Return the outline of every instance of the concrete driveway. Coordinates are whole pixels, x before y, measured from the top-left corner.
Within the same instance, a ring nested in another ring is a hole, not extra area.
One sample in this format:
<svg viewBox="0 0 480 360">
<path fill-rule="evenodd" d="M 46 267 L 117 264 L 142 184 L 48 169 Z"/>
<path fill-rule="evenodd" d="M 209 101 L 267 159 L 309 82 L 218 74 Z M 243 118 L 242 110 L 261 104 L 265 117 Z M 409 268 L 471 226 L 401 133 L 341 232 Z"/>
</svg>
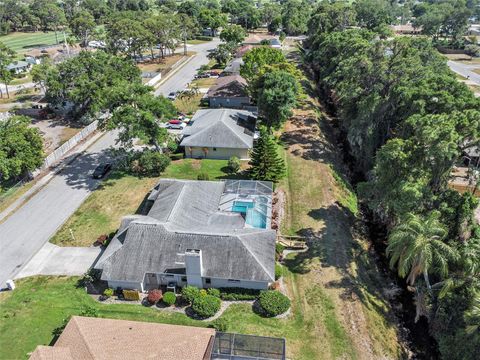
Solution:
<svg viewBox="0 0 480 360">
<path fill-rule="evenodd" d="M 17 279 L 25 277 L 39 275 L 66 275 L 70 276 L 83 275 L 94 263 L 100 255 L 102 251 L 101 247 L 60 247 L 47 242 L 40 250 L 15 277 Z"/>
</svg>

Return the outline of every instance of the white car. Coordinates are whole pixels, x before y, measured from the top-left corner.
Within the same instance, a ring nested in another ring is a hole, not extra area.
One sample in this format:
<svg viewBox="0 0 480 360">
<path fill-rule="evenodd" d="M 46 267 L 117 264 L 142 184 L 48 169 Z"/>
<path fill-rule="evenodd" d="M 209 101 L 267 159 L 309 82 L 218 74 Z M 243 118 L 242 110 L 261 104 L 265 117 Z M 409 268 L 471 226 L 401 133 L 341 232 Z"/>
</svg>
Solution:
<svg viewBox="0 0 480 360">
<path fill-rule="evenodd" d="M 167 97 L 169 100 L 173 100 L 172 101 L 176 99 L 176 93 L 174 92 L 170 92 Z"/>
<path fill-rule="evenodd" d="M 169 129 L 176 129 L 183 130 L 185 128 L 186 124 L 182 122 L 177 124 L 167 123 L 166 128 Z"/>
</svg>

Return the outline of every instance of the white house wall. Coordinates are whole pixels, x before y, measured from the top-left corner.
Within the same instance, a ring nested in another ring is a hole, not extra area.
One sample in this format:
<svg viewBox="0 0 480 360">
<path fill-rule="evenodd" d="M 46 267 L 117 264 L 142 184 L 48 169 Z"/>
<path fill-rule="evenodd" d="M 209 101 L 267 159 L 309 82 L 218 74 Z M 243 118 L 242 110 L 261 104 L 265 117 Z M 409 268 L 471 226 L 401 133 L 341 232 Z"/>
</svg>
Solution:
<svg viewBox="0 0 480 360">
<path fill-rule="evenodd" d="M 207 148 L 208 150 L 206 157 L 202 147 L 185 147 L 185 153 L 187 158 L 203 158 L 212 159 L 227 160 L 234 156 L 235 156 L 242 160 L 249 160 L 249 153 L 248 149 L 223 148 L 211 148 Z"/>
</svg>

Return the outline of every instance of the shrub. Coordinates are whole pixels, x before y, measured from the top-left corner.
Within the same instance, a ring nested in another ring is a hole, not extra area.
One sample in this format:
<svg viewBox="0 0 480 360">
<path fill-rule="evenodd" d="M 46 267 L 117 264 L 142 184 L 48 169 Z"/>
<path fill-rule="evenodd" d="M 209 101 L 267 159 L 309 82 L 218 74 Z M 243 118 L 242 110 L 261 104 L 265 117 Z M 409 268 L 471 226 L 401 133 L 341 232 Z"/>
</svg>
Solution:
<svg viewBox="0 0 480 360">
<path fill-rule="evenodd" d="M 184 155 L 183 153 L 177 153 L 173 154 L 169 154 L 169 156 L 172 161 L 179 160 L 183 159 Z"/>
<path fill-rule="evenodd" d="M 213 37 L 207 36 L 205 36 L 199 35 L 195 37 L 195 39 L 203 41 L 212 41 L 213 39 Z"/>
<path fill-rule="evenodd" d="M 112 296 L 113 296 L 114 292 L 114 289 L 110 288 L 108 288 L 104 290 L 103 295 L 108 298 Z"/>
<path fill-rule="evenodd" d="M 175 304 L 176 300 L 176 295 L 172 292 L 166 292 L 163 296 L 163 301 L 166 305 L 171 306 Z"/>
<path fill-rule="evenodd" d="M 148 291 L 147 300 L 150 304 L 154 305 L 155 304 L 162 299 L 162 294 L 161 290 L 157 289 L 153 289 Z"/>
<path fill-rule="evenodd" d="M 220 288 L 220 297 L 222 300 L 235 301 L 247 301 L 256 300 L 260 294 L 259 290 L 252 289 L 236 288 Z"/>
<path fill-rule="evenodd" d="M 281 265 L 277 263 L 275 265 L 275 280 L 277 280 L 283 276 L 283 269 L 282 265 Z"/>
<path fill-rule="evenodd" d="M 215 319 L 211 324 L 211 328 L 212 326 L 216 331 L 225 332 L 228 330 L 229 324 L 227 320 L 223 318 L 217 318 L 219 319 Z"/>
<path fill-rule="evenodd" d="M 200 289 L 199 291 L 199 295 L 202 297 L 207 295 L 207 290 L 203 289 Z"/>
<path fill-rule="evenodd" d="M 278 291 L 272 290 L 268 290 L 266 291 L 262 291 L 259 298 L 259 304 L 264 311 L 265 315 L 272 317 L 285 313 L 290 307 L 290 300 L 284 295 Z"/>
<path fill-rule="evenodd" d="M 131 170 L 135 173 L 147 176 L 159 176 L 167 167 L 170 163 L 170 159 L 167 155 L 157 152 L 158 151 L 144 150 L 137 159 L 132 162 Z"/>
<path fill-rule="evenodd" d="M 167 148 L 170 153 L 175 153 L 178 149 L 178 143 L 173 139 L 169 139 L 167 143 Z"/>
<path fill-rule="evenodd" d="M 187 286 L 182 289 L 182 298 L 187 302 L 190 304 L 192 304 L 197 297 L 198 299 L 200 293 L 199 289 L 193 286 Z"/>
<path fill-rule="evenodd" d="M 234 156 L 232 156 L 228 161 L 228 165 L 227 165 L 229 170 L 232 174 L 236 174 L 240 169 L 241 163 L 238 157 Z"/>
<path fill-rule="evenodd" d="M 89 317 L 98 317 L 98 311 L 95 307 L 89 306 L 87 306 L 83 308 L 80 314 L 80 316 Z"/>
<path fill-rule="evenodd" d="M 215 288 L 211 288 L 207 289 L 207 291 L 208 295 L 214 296 L 218 298 L 220 298 L 220 290 Z"/>
<path fill-rule="evenodd" d="M 219 311 L 221 303 L 220 299 L 215 297 L 211 295 L 205 295 L 207 296 L 202 296 L 195 299 L 192 308 L 194 312 L 198 315 L 203 318 L 208 318 L 213 316 Z"/>
<path fill-rule="evenodd" d="M 467 54 L 475 57 L 479 57 L 480 55 L 480 46 L 474 44 L 470 44 L 470 45 L 465 46 L 465 53 L 467 53 Z"/>
<path fill-rule="evenodd" d="M 198 173 L 197 179 L 199 180 L 203 180 L 207 181 L 210 180 L 209 175 L 208 173 L 203 173 L 203 172 L 199 174 Z"/>
</svg>

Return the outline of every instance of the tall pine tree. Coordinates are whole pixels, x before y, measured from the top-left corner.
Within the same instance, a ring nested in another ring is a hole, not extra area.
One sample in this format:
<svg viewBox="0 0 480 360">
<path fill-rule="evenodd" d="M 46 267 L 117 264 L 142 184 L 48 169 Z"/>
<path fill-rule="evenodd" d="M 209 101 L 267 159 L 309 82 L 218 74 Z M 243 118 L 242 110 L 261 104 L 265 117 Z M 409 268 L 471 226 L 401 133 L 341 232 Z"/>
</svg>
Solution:
<svg viewBox="0 0 480 360">
<path fill-rule="evenodd" d="M 265 127 L 260 127 L 260 136 L 255 145 L 252 152 L 251 161 L 248 163 L 251 165 L 250 174 L 252 178 L 256 180 L 277 182 L 286 175 L 286 170 L 284 160 L 279 155 L 274 137 L 268 133 Z"/>
</svg>

